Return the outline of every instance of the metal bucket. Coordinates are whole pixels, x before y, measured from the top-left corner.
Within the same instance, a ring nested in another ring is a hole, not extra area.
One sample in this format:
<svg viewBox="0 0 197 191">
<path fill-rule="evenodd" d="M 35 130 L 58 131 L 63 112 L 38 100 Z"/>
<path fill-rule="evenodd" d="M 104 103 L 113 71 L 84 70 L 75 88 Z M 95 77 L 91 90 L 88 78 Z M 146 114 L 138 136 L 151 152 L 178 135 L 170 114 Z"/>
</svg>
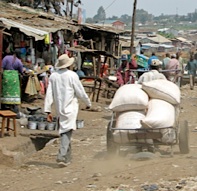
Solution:
<svg viewBox="0 0 197 191">
<path fill-rule="evenodd" d="M 44 122 L 38 122 L 38 129 L 41 130 L 45 130 L 46 127 L 46 123 Z"/>
<path fill-rule="evenodd" d="M 46 129 L 51 131 L 54 130 L 55 130 L 56 123 L 52 122 L 51 123 L 47 123 L 47 125 Z"/>
<path fill-rule="evenodd" d="M 83 128 L 84 126 L 84 120 L 76 120 L 76 125 L 77 129 Z"/>
<path fill-rule="evenodd" d="M 38 129 L 37 128 L 37 122 L 35 121 L 28 121 L 28 128 L 32 130 Z"/>
</svg>

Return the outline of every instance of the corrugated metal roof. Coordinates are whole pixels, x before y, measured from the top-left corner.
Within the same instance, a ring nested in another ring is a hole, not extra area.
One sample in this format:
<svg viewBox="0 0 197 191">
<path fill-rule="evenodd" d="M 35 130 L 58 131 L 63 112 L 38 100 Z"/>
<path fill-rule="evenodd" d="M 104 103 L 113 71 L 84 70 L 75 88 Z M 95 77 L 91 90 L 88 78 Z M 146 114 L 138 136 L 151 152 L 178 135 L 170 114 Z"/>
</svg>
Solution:
<svg viewBox="0 0 197 191">
<path fill-rule="evenodd" d="M 26 34 L 31 35 L 35 37 L 35 35 L 37 39 L 42 38 L 41 31 L 42 31 L 46 32 L 44 33 L 55 32 L 62 29 L 70 30 L 74 32 L 78 31 L 80 27 L 75 23 L 71 20 L 67 20 L 67 19 L 63 17 L 57 16 L 32 9 L 28 7 L 20 7 L 19 5 L 6 3 L 0 1 L 0 17 L 3 18 L 8 19 L 8 21 L 2 21 L 2 22 L 6 23 L 7 26 L 11 27 L 15 27 L 24 32 L 25 30 Z M 31 28 L 32 30 L 32 35 L 29 30 L 27 30 Z"/>
<path fill-rule="evenodd" d="M 196 42 L 197 40 L 197 34 L 190 34 L 192 35 L 187 35 L 187 37 L 186 38 L 191 41 Z"/>
<path fill-rule="evenodd" d="M 41 40 L 45 38 L 45 35 L 49 34 L 48 33 L 48 32 L 38 29 L 25 25 L 21 24 L 17 22 L 15 22 L 11 20 L 4 18 L 0 18 L 0 20 L 4 25 L 6 28 L 10 29 L 12 27 L 17 28 L 22 32 L 26 34 L 27 36 L 31 36 L 35 37 L 36 42 L 37 40 Z"/>
<path fill-rule="evenodd" d="M 188 40 L 182 37 L 177 37 L 176 39 L 180 40 L 178 41 L 186 42 Z"/>
<path fill-rule="evenodd" d="M 161 45 L 157 44 L 149 43 L 145 43 L 141 45 L 144 47 L 150 47 L 157 48 Z"/>
<path fill-rule="evenodd" d="M 112 27 L 108 27 L 102 26 L 103 27 L 93 24 L 86 23 L 84 24 L 80 25 L 86 27 L 87 27 L 87 28 L 99 31 L 102 31 L 111 33 L 115 34 L 119 34 L 125 31 L 123 30 L 119 30 Z"/>
<path fill-rule="evenodd" d="M 118 21 L 119 22 L 123 23 L 123 24 L 125 23 L 119 20 L 112 20 L 106 19 L 108 20 L 103 20 L 98 22 L 98 24 L 104 24 L 102 25 L 108 24 L 112 25 L 113 23 Z"/>
<path fill-rule="evenodd" d="M 131 40 L 126 40 L 120 39 L 119 41 L 122 47 L 127 47 L 127 48 L 131 46 Z M 137 47 L 139 43 L 139 40 L 135 40 L 137 41 L 134 41 L 134 47 Z"/>
<path fill-rule="evenodd" d="M 150 37 L 146 37 L 149 39 L 155 42 L 159 43 L 163 43 L 172 42 L 170 40 L 162 36 L 157 34 L 156 36 Z"/>
<path fill-rule="evenodd" d="M 175 46 L 171 45 L 162 44 L 158 46 L 161 46 L 159 47 L 169 48 L 173 48 Z"/>
</svg>

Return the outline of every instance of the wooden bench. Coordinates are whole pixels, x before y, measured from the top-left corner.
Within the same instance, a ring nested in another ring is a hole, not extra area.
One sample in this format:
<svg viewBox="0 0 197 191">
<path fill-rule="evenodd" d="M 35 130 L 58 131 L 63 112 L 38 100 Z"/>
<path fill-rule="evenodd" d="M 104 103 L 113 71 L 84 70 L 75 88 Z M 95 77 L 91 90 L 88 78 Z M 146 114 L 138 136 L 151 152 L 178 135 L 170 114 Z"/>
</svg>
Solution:
<svg viewBox="0 0 197 191">
<path fill-rule="evenodd" d="M 0 117 L 2 117 L 2 121 L 1 132 L 1 137 L 4 137 L 4 133 L 5 129 L 6 128 L 9 134 L 9 130 L 15 131 L 14 132 L 14 133 L 15 138 L 17 133 L 16 130 L 17 132 L 16 127 L 16 118 L 17 114 L 9 110 L 0 110 Z M 13 121 L 13 128 L 10 127 L 10 119 L 14 120 Z M 7 127 L 6 124 L 6 118 L 7 120 Z"/>
</svg>

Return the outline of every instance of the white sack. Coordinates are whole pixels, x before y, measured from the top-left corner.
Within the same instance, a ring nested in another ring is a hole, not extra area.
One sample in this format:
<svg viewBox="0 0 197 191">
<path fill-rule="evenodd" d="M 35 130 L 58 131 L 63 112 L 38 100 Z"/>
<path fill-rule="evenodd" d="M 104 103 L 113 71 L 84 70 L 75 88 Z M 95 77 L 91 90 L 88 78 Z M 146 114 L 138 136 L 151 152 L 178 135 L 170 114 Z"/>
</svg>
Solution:
<svg viewBox="0 0 197 191">
<path fill-rule="evenodd" d="M 133 129 L 138 129 L 142 127 L 141 123 L 140 122 L 144 117 L 145 119 L 145 112 L 144 110 L 142 111 L 132 111 L 120 112 L 116 114 L 116 128 Z"/>
<path fill-rule="evenodd" d="M 133 110 L 142 110 L 147 108 L 148 104 L 148 95 L 141 89 L 141 85 L 139 84 L 128 84 L 122 86 L 117 90 L 113 99 L 110 105 L 109 104 L 109 109 L 110 109 L 116 112 L 119 112 Z"/>
<path fill-rule="evenodd" d="M 176 133 L 174 128 L 168 128 L 160 130 L 161 134 L 162 134 L 162 138 L 157 140 L 161 141 L 163 143 L 168 144 L 172 144 L 176 142 Z"/>
<path fill-rule="evenodd" d="M 159 142 L 166 144 L 171 144 L 176 143 L 176 137 L 177 139 L 176 130 L 175 128 L 164 128 L 162 129 L 155 129 L 150 131 L 150 132 L 155 133 L 160 133 L 162 137 L 157 139 Z"/>
<path fill-rule="evenodd" d="M 145 112 L 144 110 L 142 111 L 130 111 L 118 113 L 117 115 L 115 128 L 130 129 L 140 129 L 142 126 L 140 122 L 145 116 Z M 153 143 L 151 142 L 153 141 L 148 139 L 146 140 L 141 139 L 135 140 L 129 140 L 128 136 L 131 134 L 138 132 L 138 133 L 141 131 L 133 130 L 116 130 L 113 132 L 114 142 L 121 143 L 137 142 L 142 143 L 146 142 L 149 144 Z"/>
<path fill-rule="evenodd" d="M 159 80 L 155 80 L 147 82 L 143 82 L 142 85 L 142 89 L 148 94 L 150 98 L 159 99 L 166 101 L 172 104 L 178 104 L 180 103 L 180 99 L 181 95 L 179 87 L 175 84 L 174 83 L 167 80 L 157 79 Z"/>
<path fill-rule="evenodd" d="M 157 99 L 152 99 L 149 101 L 148 110 L 145 118 L 141 120 L 141 123 L 143 127 L 156 128 L 172 127 L 174 125 L 175 121 L 175 107 L 171 104 L 165 101 Z"/>
</svg>

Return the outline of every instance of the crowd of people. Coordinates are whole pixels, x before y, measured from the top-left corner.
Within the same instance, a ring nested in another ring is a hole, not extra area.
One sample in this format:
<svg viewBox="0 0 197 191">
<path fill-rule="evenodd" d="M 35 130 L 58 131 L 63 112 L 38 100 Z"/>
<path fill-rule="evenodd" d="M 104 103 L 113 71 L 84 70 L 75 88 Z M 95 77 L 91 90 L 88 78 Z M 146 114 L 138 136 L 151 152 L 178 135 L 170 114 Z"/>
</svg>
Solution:
<svg viewBox="0 0 197 191">
<path fill-rule="evenodd" d="M 74 58 L 70 57 L 66 54 L 62 54 L 58 59 L 58 61 L 55 66 L 56 70 L 52 73 L 49 79 L 49 82 L 45 99 L 44 110 L 47 114 L 47 119 L 49 122 L 52 121 L 52 104 L 54 103 L 56 110 L 56 114 L 58 119 L 60 139 L 60 144 L 59 151 L 57 157 L 57 161 L 60 166 L 67 166 L 71 159 L 71 139 L 72 133 L 76 128 L 76 121 L 78 113 L 78 109 L 79 105 L 77 99 L 80 98 L 86 105 L 88 110 L 91 106 L 91 102 L 82 85 L 76 72 L 69 69 L 74 64 Z M 167 79 L 171 80 L 171 76 L 177 76 L 177 74 L 182 74 L 184 69 L 182 59 L 179 54 L 176 55 L 172 54 L 170 59 L 169 54 L 166 54 L 166 58 L 162 62 L 153 54 L 149 61 L 148 68 L 149 66 L 149 71 L 141 75 L 138 80 L 138 83 L 142 83 L 145 81 L 150 81 L 156 79 Z M 117 83 L 121 86 L 128 83 L 135 83 L 134 73 L 130 71 L 138 68 L 137 62 L 133 56 L 130 60 L 127 55 L 122 55 L 121 60 L 122 62 L 116 73 L 117 77 Z M 197 60 L 191 56 L 190 60 L 187 64 L 187 69 L 191 75 L 196 75 Z M 168 73 L 160 73 L 161 69 L 165 71 L 166 69 Z"/>
<path fill-rule="evenodd" d="M 57 156 L 57 161 L 60 165 L 65 166 L 71 161 L 71 139 L 72 133 L 76 128 L 76 121 L 78 113 L 78 103 L 77 98 L 80 98 L 86 105 L 88 110 L 91 106 L 91 102 L 81 82 L 77 73 L 71 69 L 75 59 L 66 54 L 62 54 L 58 59 L 56 64 L 54 67 L 55 69 L 50 76 L 46 93 L 44 106 L 44 110 L 47 114 L 47 120 L 52 122 L 52 104 L 54 104 L 58 121 L 60 138 L 60 145 L 59 152 Z M 116 81 L 119 87 L 129 83 L 139 83 L 139 84 L 156 79 L 166 79 L 175 82 L 177 77 L 183 74 L 184 70 L 187 70 L 190 77 L 191 90 L 193 89 L 197 67 L 197 53 L 191 54 L 190 58 L 185 67 L 180 53 L 172 54 L 166 53 L 165 57 L 161 62 L 154 52 L 148 60 L 146 71 L 140 76 L 138 76 L 138 82 L 136 79 L 134 70 L 137 71 L 138 65 L 134 56 L 130 58 L 128 55 L 122 55 L 120 65 L 116 71 L 117 81 Z M 21 104 L 19 76 L 23 74 L 23 64 L 18 57 L 17 52 L 13 52 L 13 55 L 8 55 L 4 57 L 2 61 L 3 75 L 3 79 L 2 104 L 15 106 Z"/>
<path fill-rule="evenodd" d="M 121 60 L 122 62 L 116 73 L 118 86 L 121 86 L 128 83 L 135 83 L 136 78 L 134 77 L 136 76 L 134 71 L 139 71 L 138 74 L 138 83 L 142 83 L 142 81 L 151 79 L 149 75 L 153 76 L 153 72 L 156 79 L 157 77 L 158 79 L 158 73 L 160 73 L 159 76 L 163 78 L 163 76 L 167 79 L 175 83 L 182 83 L 177 79 L 181 79 L 185 71 L 188 71 L 188 73 L 190 77 L 190 88 L 193 89 L 194 85 L 197 67 L 197 53 L 190 53 L 190 58 L 188 62 L 184 63 L 183 59 L 181 56 L 181 52 L 174 53 L 170 54 L 171 53 L 166 53 L 164 58 L 161 61 L 158 56 L 153 52 L 152 54 L 147 61 L 147 68 L 143 68 L 145 72 L 140 72 L 141 68 L 140 66 L 140 70 L 138 70 L 139 68 L 136 60 L 133 58 L 129 60 L 127 55 L 122 55 Z M 142 76 L 140 75 L 144 73 L 145 74 L 141 77 Z M 151 73 L 149 72 L 147 71 L 151 71 Z"/>
</svg>

